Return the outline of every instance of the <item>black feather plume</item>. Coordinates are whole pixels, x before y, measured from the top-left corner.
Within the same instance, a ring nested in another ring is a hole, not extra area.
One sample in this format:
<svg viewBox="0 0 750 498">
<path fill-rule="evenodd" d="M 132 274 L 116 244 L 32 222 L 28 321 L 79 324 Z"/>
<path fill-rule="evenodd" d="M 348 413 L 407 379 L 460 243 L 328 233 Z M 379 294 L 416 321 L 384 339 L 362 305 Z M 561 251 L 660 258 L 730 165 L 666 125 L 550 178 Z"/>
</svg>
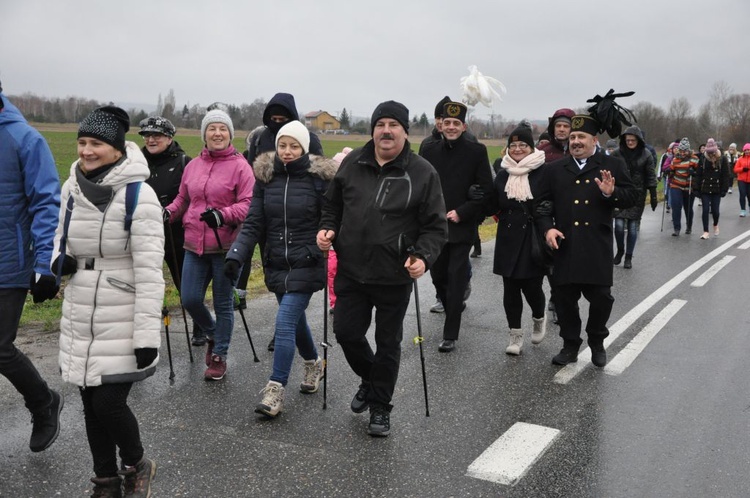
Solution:
<svg viewBox="0 0 750 498">
<path fill-rule="evenodd" d="M 634 94 L 634 91 L 615 94 L 612 88 L 603 97 L 598 95 L 586 101 L 590 103 L 594 103 L 588 110 L 589 114 L 597 120 L 601 127 L 601 131 L 606 131 L 610 137 L 615 138 L 621 134 L 623 124 L 630 126 L 637 121 L 635 115 L 628 109 L 621 106 L 615 102 L 615 98 L 628 97 Z"/>
</svg>

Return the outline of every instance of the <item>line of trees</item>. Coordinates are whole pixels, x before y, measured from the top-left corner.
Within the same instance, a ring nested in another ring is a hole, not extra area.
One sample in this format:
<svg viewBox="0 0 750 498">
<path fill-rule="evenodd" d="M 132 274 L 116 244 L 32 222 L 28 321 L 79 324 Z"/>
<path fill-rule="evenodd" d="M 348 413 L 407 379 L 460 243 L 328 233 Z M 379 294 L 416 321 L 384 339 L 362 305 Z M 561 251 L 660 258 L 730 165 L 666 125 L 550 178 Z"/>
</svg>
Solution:
<svg viewBox="0 0 750 498">
<path fill-rule="evenodd" d="M 687 136 L 693 144 L 704 143 L 709 136 L 723 142 L 725 148 L 731 141 L 741 145 L 750 141 L 750 93 L 735 94 L 726 82 L 720 81 L 713 85 L 709 100 L 696 111 L 691 103 L 684 97 L 673 98 L 666 110 L 647 102 L 638 102 L 630 108 L 638 119 L 637 123 L 646 133 L 648 142 L 662 148 L 675 139 Z M 78 97 L 54 98 L 40 97 L 30 93 L 9 97 L 29 121 L 43 123 L 77 123 L 91 111 L 105 103 Z M 177 105 L 174 90 L 170 90 L 164 98 L 159 94 L 156 112 L 148 113 L 142 109 L 128 109 L 134 126 L 150 115 L 160 115 L 169 119 L 178 127 L 199 129 L 207 106 L 184 104 L 181 108 Z M 255 99 L 251 104 L 226 104 L 222 107 L 230 114 L 236 129 L 251 130 L 262 124 L 262 116 L 267 103 L 264 99 Z M 470 116 L 469 127 L 475 135 L 481 138 L 504 138 L 515 123 L 507 122 L 501 115 L 493 114 L 487 121 Z M 345 107 L 338 115 L 343 129 L 357 133 L 369 134 L 369 122 L 362 120 L 354 121 Z M 412 133 L 428 134 L 433 124 L 423 112 L 420 117 L 414 116 L 412 122 Z M 579 108 L 578 112 L 585 112 L 585 108 Z"/>
</svg>

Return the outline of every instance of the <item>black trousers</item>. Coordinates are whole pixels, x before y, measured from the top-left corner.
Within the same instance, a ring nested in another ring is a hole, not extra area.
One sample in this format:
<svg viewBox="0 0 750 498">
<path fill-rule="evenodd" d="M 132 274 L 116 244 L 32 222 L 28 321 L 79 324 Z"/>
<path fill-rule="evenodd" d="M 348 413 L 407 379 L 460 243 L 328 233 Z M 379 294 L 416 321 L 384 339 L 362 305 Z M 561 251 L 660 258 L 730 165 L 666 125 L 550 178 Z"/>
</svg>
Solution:
<svg viewBox="0 0 750 498">
<path fill-rule="evenodd" d="M 523 309 L 523 296 L 531 308 L 533 318 L 540 318 L 544 317 L 545 311 L 545 297 L 542 285 L 544 276 L 542 276 L 525 279 L 519 279 L 503 277 L 503 303 L 506 316 L 510 329 L 520 329 Z"/>
<path fill-rule="evenodd" d="M 133 383 L 118 383 L 80 389 L 83 405 L 87 436 L 93 459 L 94 469 L 96 477 L 117 477 L 117 448 L 123 465 L 133 466 L 142 459 L 144 452 L 141 442 L 137 419 L 130 409 L 127 404 L 127 399 Z"/>
<path fill-rule="evenodd" d="M 53 400 L 52 395 L 48 386 L 28 357 L 15 347 L 14 343 L 28 290 L 23 288 L 10 288 L 8 289 L 0 289 L 0 374 L 6 377 L 25 400 L 25 405 L 32 414 L 42 412 L 49 407 Z"/>
<path fill-rule="evenodd" d="M 403 336 L 403 321 L 410 299 L 413 284 L 385 285 L 361 284 L 337 272 L 334 283 L 337 300 L 334 310 L 334 333 L 352 370 L 362 379 L 362 383 L 370 386 L 368 397 L 370 404 L 382 405 L 389 409 L 400 367 L 401 343 Z M 376 352 L 373 351 L 367 339 L 366 334 L 372 320 L 372 311 L 375 307 L 375 336 Z"/>
<path fill-rule="evenodd" d="M 578 302 L 582 294 L 589 303 L 589 314 L 585 329 L 588 336 L 588 345 L 600 345 L 609 334 L 606 324 L 609 319 L 614 301 L 610 287 L 587 284 L 567 284 L 565 285 L 557 285 L 555 289 L 555 306 L 560 328 L 560 336 L 567 342 L 574 342 L 578 345 L 582 344 L 581 333 L 582 320 L 580 316 Z"/>
<path fill-rule="evenodd" d="M 443 248 L 439 256 L 430 269 L 430 273 L 439 298 L 443 304 L 445 311 L 445 320 L 443 334 L 444 339 L 454 340 L 458 339 L 461 323 L 465 291 L 469 280 L 469 253 L 472 247 L 472 243 L 448 243 Z"/>
</svg>

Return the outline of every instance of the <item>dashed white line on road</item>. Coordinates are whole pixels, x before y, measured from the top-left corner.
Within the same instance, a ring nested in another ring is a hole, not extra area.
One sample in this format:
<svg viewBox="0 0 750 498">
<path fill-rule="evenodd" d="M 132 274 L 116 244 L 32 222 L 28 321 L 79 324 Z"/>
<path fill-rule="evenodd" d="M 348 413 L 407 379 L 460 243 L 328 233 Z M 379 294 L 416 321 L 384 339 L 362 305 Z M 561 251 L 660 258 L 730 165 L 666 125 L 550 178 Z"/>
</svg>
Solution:
<svg viewBox="0 0 750 498">
<path fill-rule="evenodd" d="M 744 239 L 750 237 L 750 231 L 747 231 L 728 241 L 696 261 L 652 293 L 622 317 L 609 328 L 610 335 L 604 340 L 605 349 L 639 318 L 675 288 L 706 264 Z M 579 374 L 585 368 L 590 365 L 590 350 L 587 348 L 579 353 L 578 362 L 569 364 L 561 368 L 559 372 L 553 377 L 553 382 L 561 384 L 567 384 Z"/>
<path fill-rule="evenodd" d="M 748 241 L 738 246 L 738 249 L 745 250 L 749 248 L 750 248 L 750 241 Z"/>
<path fill-rule="evenodd" d="M 494 442 L 468 467 L 467 476 L 507 485 L 513 485 L 517 483 L 534 463 L 538 460 L 560 434 L 560 430 L 543 426 L 521 422 L 517 422 Z"/>
<path fill-rule="evenodd" d="M 704 285 L 725 266 L 735 258 L 735 256 L 728 255 L 723 258 L 717 262 L 713 265 L 700 276 L 690 284 L 693 287 L 701 287 Z"/>
<path fill-rule="evenodd" d="M 671 302 L 622 349 L 604 368 L 604 372 L 611 375 L 618 375 L 624 372 L 657 334 L 669 321 L 688 301 L 676 299 Z"/>
</svg>

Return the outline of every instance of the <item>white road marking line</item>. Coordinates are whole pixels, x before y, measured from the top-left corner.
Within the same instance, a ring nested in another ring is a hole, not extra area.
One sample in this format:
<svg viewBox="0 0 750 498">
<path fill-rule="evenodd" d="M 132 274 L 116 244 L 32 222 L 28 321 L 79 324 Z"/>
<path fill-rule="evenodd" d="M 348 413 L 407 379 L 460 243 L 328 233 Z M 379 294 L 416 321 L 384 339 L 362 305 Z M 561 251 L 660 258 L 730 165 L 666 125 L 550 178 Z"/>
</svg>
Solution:
<svg viewBox="0 0 750 498">
<path fill-rule="evenodd" d="M 728 241 L 695 262 L 656 290 L 628 312 L 609 328 L 610 335 L 605 340 L 604 344 L 606 348 L 647 311 L 685 280 L 707 263 L 731 248 L 743 239 L 750 237 L 750 230 Z M 569 364 L 561 368 L 559 372 L 553 377 L 553 383 L 566 384 L 576 377 L 585 368 L 590 365 L 590 350 L 587 348 L 579 353 L 578 362 Z"/>
<path fill-rule="evenodd" d="M 466 472 L 467 476 L 507 485 L 515 485 L 535 462 L 536 462 L 559 435 L 561 430 L 522 422 L 517 422 L 487 448 L 480 456 L 473 461 Z"/>
<path fill-rule="evenodd" d="M 735 256 L 728 255 L 723 258 L 717 262 L 707 270 L 700 276 L 690 284 L 693 287 L 701 287 L 704 285 L 725 266 L 735 258 Z"/>
<path fill-rule="evenodd" d="M 738 246 L 738 249 L 745 250 L 749 248 L 750 248 L 750 241 L 748 241 Z"/>
<path fill-rule="evenodd" d="M 604 368 L 604 372 L 611 375 L 618 375 L 624 372 L 657 334 L 669 321 L 688 301 L 675 299 L 653 318 L 651 322 L 642 329 Z"/>
</svg>

